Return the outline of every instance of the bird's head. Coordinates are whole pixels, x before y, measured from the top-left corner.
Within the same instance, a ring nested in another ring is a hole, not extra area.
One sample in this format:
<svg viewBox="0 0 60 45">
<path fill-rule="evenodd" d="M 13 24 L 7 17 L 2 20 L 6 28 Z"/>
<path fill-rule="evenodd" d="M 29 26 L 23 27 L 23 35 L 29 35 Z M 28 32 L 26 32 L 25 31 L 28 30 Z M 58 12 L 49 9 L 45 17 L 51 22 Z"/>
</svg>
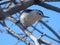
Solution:
<svg viewBox="0 0 60 45">
<path fill-rule="evenodd" d="M 45 16 L 41 10 L 38 10 L 39 15 L 40 15 L 44 18 L 50 18 L 47 16 Z"/>
</svg>

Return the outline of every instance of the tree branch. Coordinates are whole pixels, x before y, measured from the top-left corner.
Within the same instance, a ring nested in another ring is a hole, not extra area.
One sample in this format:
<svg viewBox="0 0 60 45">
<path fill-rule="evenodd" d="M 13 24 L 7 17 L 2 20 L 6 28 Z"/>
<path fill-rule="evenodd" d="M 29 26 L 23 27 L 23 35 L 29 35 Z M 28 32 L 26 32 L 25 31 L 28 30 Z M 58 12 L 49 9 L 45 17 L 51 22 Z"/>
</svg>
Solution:
<svg viewBox="0 0 60 45">
<path fill-rule="evenodd" d="M 60 0 L 44 0 L 44 2 L 59 2 Z"/>
<path fill-rule="evenodd" d="M 0 20 L 4 20 L 7 16 L 8 18 L 8 14 L 10 16 L 9 14 L 4 12 L 2 8 L 0 6 Z"/>
<path fill-rule="evenodd" d="M 36 45 L 40 45 L 40 44 L 35 36 L 30 33 L 27 29 L 23 29 L 25 28 L 19 23 L 21 22 L 17 23 L 16 23 L 17 21 L 12 18 L 8 17 L 10 18 L 7 18 L 13 22 L 17 24 L 16 25 L 20 26 L 18 27 L 21 28 L 24 33 L 29 37 L 31 38 L 29 39 L 32 39 Z M 11 20 L 11 19 L 12 19 L 13 20 Z"/>
<path fill-rule="evenodd" d="M 42 2 L 38 0 L 39 1 L 36 0 L 35 3 L 47 9 L 49 9 L 57 12 L 60 13 L 60 8 L 56 7 L 46 3 Z"/>
<path fill-rule="evenodd" d="M 0 10 L 2 10 L 2 11 L 0 11 L 0 13 L 2 13 L 2 14 L 0 14 L 1 15 L 0 17 L 2 16 L 5 19 L 6 17 L 10 16 L 24 9 L 25 9 L 30 6 L 33 5 L 34 2 L 34 0 L 23 1 L 22 5 L 21 3 L 17 4 L 16 6 L 7 9 L 4 12 L 3 9 L 0 7 Z M 5 15 L 3 16 L 3 15 Z M 12 10 L 13 10 L 13 11 Z M 8 14 L 7 14 L 8 13 Z M 4 17 L 5 16 L 5 17 Z"/>
<path fill-rule="evenodd" d="M 0 5 L 6 4 L 10 2 L 11 1 L 7 1 L 3 2 L 0 2 Z"/>
<path fill-rule="evenodd" d="M 24 9 L 25 9 L 30 6 L 33 5 L 34 1 L 35 0 L 29 0 L 25 2 L 22 3 L 24 4 L 20 4 L 20 3 L 13 7 L 7 9 L 5 12 L 11 15 L 16 13 Z M 13 11 L 12 12 L 12 10 L 13 10 Z"/>
<path fill-rule="evenodd" d="M 45 36 L 59 43 L 60 43 L 60 41 L 55 39 L 50 36 L 46 34 L 43 36 Z M 32 26 L 35 30 L 42 34 L 45 34 L 43 32 L 33 26 Z"/>
<path fill-rule="evenodd" d="M 24 33 L 34 41 L 36 45 L 40 45 L 40 44 L 37 38 L 30 33 L 27 29 L 23 29 L 25 28 L 19 23 L 16 24 L 21 28 Z M 18 22 L 16 20 L 10 17 L 8 19 L 10 20 L 15 23 Z M 52 45 L 52 43 L 48 43 L 45 41 L 41 40 L 43 44 L 44 41 L 45 44 L 49 44 Z M 11 20 L 11 19 L 12 19 L 13 20 Z"/>
<path fill-rule="evenodd" d="M 30 45 L 33 45 L 28 41 L 27 41 L 21 36 L 16 33 L 9 28 L 7 27 L 5 27 L 7 32 L 9 32 L 7 33 L 18 39 L 22 41 L 26 44 L 30 43 Z"/>
<path fill-rule="evenodd" d="M 45 40 L 41 40 L 39 37 L 38 42 L 41 43 L 48 45 L 54 45 L 54 44 Z"/>
<path fill-rule="evenodd" d="M 40 22 L 46 26 L 56 37 L 60 40 L 60 36 L 49 26 L 43 21 L 41 20 Z"/>
<path fill-rule="evenodd" d="M 39 44 L 36 38 L 29 32 L 22 27 L 20 23 L 17 23 L 17 25 L 21 28 L 22 28 L 23 31 L 33 40 L 36 44 L 37 45 L 38 44 L 39 45 Z M 12 21 L 12 22 L 16 23 L 17 21 L 12 18 L 8 17 L 6 17 Z M 8 15 L 8 14 L 7 13 L 7 15 Z"/>
<path fill-rule="evenodd" d="M 26 2 L 25 1 L 23 5 L 19 4 L 18 4 L 15 6 L 6 10 L 4 13 L 6 13 L 7 16 L 10 16 L 13 14 L 14 14 L 24 9 L 25 9 L 30 6 L 33 5 L 34 1 L 32 0 L 30 0 Z M 19 23 L 16 24 L 29 36 L 33 41 L 34 41 L 36 45 L 39 45 L 39 43 L 36 37 L 31 34 L 28 30 L 24 29 L 22 25 Z M 60 12 L 60 8 L 57 8 L 53 6 L 49 5 L 45 3 L 43 3 L 41 2 L 40 4 L 40 0 L 38 3 L 39 5 L 48 9 L 55 10 L 53 11 Z M 16 23 L 17 21 L 13 19 L 14 21 L 12 22 Z M 59 38 L 60 38 L 57 34 L 56 36 Z M 51 7 L 50 8 L 50 6 L 51 6 Z M 12 10 L 13 10 L 13 11 L 12 12 Z M 7 13 L 8 13 L 8 14 L 7 15 Z M 4 14 L 3 13 L 3 15 L 4 15 Z M 10 14 L 11 15 L 9 15 L 9 14 Z M 12 19 L 11 18 L 11 20 L 12 20 Z M 48 27 L 47 26 L 47 28 L 48 28 Z"/>
</svg>

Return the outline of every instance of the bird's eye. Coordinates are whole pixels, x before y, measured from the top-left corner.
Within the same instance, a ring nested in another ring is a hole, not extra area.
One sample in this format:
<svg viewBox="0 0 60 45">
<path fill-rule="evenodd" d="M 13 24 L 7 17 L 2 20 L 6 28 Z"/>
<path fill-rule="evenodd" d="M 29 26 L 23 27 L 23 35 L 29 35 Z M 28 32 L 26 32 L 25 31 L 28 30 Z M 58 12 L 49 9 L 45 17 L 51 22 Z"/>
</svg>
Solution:
<svg viewBox="0 0 60 45">
<path fill-rule="evenodd" d="M 39 12 L 38 14 L 41 15 L 43 14 Z"/>
</svg>

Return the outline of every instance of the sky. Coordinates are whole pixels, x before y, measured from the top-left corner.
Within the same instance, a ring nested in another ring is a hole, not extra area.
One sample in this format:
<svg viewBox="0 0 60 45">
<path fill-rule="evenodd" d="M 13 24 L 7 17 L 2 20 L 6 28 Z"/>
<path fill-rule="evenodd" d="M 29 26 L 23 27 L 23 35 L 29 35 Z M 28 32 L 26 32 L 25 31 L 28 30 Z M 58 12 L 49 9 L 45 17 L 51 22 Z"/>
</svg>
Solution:
<svg viewBox="0 0 60 45">
<path fill-rule="evenodd" d="M 42 20 L 46 22 L 52 29 L 53 27 L 54 31 L 56 31 L 60 36 L 60 13 L 50 10 L 47 9 L 37 5 L 34 5 L 27 8 L 32 9 L 37 9 L 43 11 L 44 15 L 51 17 L 49 18 L 43 18 Z M 6 32 L 0 33 L 0 45 L 15 45 L 16 42 L 19 41 L 19 40 L 9 34 L 5 31 Z M 36 27 L 38 29 L 44 33 L 56 39 L 57 39 L 53 33 L 50 33 L 52 32 L 48 30 L 43 24 L 39 23 L 38 23 Z M 21 33 L 23 33 L 21 29 L 12 22 L 8 20 L 5 21 L 7 26 L 11 28 L 13 31 L 20 34 Z M 45 2 L 49 4 L 60 8 L 60 2 Z M 60 45 L 60 44 L 44 36 L 44 37 L 41 39 L 46 40 L 55 44 L 56 45 Z M 38 38 L 39 38 L 41 34 L 40 34 L 35 30 L 33 33 L 33 35 L 37 37 Z M 20 41 L 17 45 L 26 45 L 24 43 Z M 31 26 L 27 28 L 30 30 L 28 31 L 32 31 L 33 28 Z M 0 29 L 2 30 L 6 30 L 1 26 L 0 24 Z M 45 21 L 47 21 L 49 22 L 47 22 Z M 34 25 L 34 24 L 33 23 L 33 25 Z M 31 41 L 31 40 L 30 39 L 30 41 Z"/>
</svg>

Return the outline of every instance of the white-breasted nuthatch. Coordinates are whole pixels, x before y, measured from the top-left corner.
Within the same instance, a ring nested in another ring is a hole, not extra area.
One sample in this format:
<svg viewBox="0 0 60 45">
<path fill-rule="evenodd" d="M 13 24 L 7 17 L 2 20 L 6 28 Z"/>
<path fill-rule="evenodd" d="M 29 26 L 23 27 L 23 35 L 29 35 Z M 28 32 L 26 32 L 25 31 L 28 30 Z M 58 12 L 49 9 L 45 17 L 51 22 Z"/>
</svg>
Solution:
<svg viewBox="0 0 60 45">
<path fill-rule="evenodd" d="M 42 11 L 38 10 L 25 9 L 21 14 L 20 18 L 20 22 L 25 26 L 27 27 L 31 25 L 45 17 L 48 18 L 50 17 L 44 16 L 44 15 Z"/>
</svg>

